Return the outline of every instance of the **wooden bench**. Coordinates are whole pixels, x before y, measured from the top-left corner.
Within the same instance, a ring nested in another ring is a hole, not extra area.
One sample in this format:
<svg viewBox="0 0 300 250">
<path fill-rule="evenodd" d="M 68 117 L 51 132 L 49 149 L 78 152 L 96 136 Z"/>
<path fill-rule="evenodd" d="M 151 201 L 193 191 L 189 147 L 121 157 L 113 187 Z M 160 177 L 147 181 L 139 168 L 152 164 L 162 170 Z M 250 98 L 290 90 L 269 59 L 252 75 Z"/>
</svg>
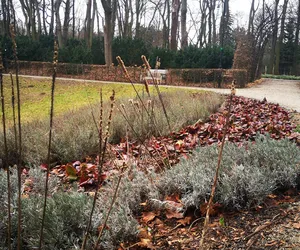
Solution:
<svg viewBox="0 0 300 250">
<path fill-rule="evenodd" d="M 159 72 L 151 71 L 151 75 L 149 71 L 148 70 L 147 74 L 148 75 L 144 77 L 144 79 L 149 85 L 149 83 L 153 83 L 153 80 L 156 82 L 154 83 L 161 84 L 162 80 L 162 76 Z"/>
<path fill-rule="evenodd" d="M 153 83 L 153 79 L 157 84 L 161 84 L 162 82 L 166 80 L 167 70 L 161 69 L 150 69 L 150 72 L 149 71 L 147 71 L 147 75 L 141 78 L 141 80 L 146 81 L 148 83 Z M 152 74 L 152 77 L 151 75 Z"/>
</svg>

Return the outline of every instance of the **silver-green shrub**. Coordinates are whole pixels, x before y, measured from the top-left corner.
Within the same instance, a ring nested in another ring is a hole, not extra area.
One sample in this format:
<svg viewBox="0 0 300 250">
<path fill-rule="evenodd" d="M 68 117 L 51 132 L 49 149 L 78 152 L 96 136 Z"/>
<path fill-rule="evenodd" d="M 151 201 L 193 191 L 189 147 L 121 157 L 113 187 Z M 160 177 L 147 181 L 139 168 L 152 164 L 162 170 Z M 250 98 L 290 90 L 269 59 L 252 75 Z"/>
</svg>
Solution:
<svg viewBox="0 0 300 250">
<path fill-rule="evenodd" d="M 56 177 L 51 176 L 49 182 L 49 194 L 47 205 L 44 235 L 45 249 L 80 249 L 84 233 L 89 219 L 93 197 L 72 189 L 67 191 L 63 190 Z M 107 223 L 107 227 L 101 240 L 101 245 L 103 249 L 114 249 L 122 242 L 136 238 L 138 233 L 138 223 L 134 218 L 134 214 L 140 213 L 140 203 L 149 198 L 149 195 L 156 197 L 154 185 L 145 174 L 134 169 L 127 173 L 123 176 L 114 207 Z M 25 178 L 32 181 L 31 191 L 28 196 L 23 196 L 22 201 L 22 214 L 23 232 L 22 236 L 23 244 L 23 249 L 33 249 L 38 246 L 41 222 L 41 217 L 43 206 L 45 173 L 38 169 L 32 168 L 29 172 L 29 176 L 23 176 L 23 183 Z M 116 184 L 117 176 L 112 178 L 100 191 L 92 222 L 91 234 L 88 243 L 87 249 L 91 249 L 97 237 L 99 226 L 103 225 L 103 222 L 111 202 Z M 0 170 L 0 202 L 5 205 L 0 209 L 0 242 L 4 243 L 0 245 L 0 249 L 6 249 L 7 241 L 7 189 L 6 172 Z M 17 236 L 17 175 L 15 170 L 11 174 L 12 200 L 12 243 L 15 249 Z"/>
<path fill-rule="evenodd" d="M 246 142 L 242 147 L 232 143 L 226 143 L 223 154 L 220 174 L 216 193 L 215 200 L 229 207 L 238 208 L 256 203 L 260 203 L 266 195 L 279 188 L 287 188 L 296 186 L 297 178 L 300 174 L 300 149 L 293 143 L 287 140 L 276 141 L 267 136 L 258 135 L 255 143 L 251 142 Z M 162 196 L 174 193 L 179 193 L 186 207 L 194 206 L 197 207 L 202 203 L 209 198 L 210 192 L 217 163 L 218 153 L 218 146 L 214 145 L 208 147 L 198 148 L 192 156 L 187 160 L 183 161 L 171 169 L 166 171 L 159 180 L 157 186 Z"/>
</svg>

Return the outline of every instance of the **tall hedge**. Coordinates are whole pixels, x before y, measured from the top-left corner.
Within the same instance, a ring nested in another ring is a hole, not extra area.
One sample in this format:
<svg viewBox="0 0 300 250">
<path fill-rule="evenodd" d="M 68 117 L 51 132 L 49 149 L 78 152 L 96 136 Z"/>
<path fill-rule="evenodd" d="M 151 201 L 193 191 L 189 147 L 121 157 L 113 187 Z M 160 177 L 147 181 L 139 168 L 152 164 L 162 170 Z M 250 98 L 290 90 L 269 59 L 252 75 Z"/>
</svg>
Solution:
<svg viewBox="0 0 300 250">
<path fill-rule="evenodd" d="M 167 49 L 154 47 L 140 39 L 123 38 L 115 37 L 112 44 L 113 52 L 113 59 L 119 54 L 127 66 L 142 65 L 141 55 L 146 55 L 149 59 L 150 63 L 154 68 L 156 57 L 161 57 L 161 68 L 221 68 L 231 68 L 233 59 L 234 49 L 230 47 L 226 47 L 222 49 L 218 46 L 199 48 L 192 46 L 187 47 L 186 49 L 175 52 Z M 59 61 L 67 63 L 98 64 L 105 65 L 104 52 L 104 42 L 102 37 L 94 37 L 92 47 L 89 49 L 83 39 L 69 39 L 64 47 L 59 50 Z M 53 36 L 41 36 L 39 41 L 33 41 L 30 37 L 24 36 L 17 36 L 18 54 L 19 60 L 30 61 L 51 61 L 53 53 Z M 7 37 L 0 37 L 4 59 L 12 59 L 11 40 Z M 115 65 L 118 62 L 114 61 Z"/>
</svg>

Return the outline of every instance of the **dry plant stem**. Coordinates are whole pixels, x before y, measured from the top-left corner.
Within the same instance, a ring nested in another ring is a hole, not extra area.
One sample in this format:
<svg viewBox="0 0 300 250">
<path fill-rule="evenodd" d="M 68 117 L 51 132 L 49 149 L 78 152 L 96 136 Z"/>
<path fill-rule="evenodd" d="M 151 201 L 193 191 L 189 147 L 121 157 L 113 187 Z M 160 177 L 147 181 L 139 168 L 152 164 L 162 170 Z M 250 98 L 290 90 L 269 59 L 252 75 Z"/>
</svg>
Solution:
<svg viewBox="0 0 300 250">
<path fill-rule="evenodd" d="M 100 89 L 100 110 L 99 125 L 99 129 L 98 133 L 99 139 L 99 144 L 98 161 L 98 173 L 101 174 L 102 170 L 101 168 L 100 170 L 100 160 L 102 149 L 102 145 L 103 137 L 102 139 L 103 133 L 103 98 L 102 89 Z"/>
<path fill-rule="evenodd" d="M 203 249 L 203 245 L 208 226 L 210 213 L 211 208 L 213 201 L 214 196 L 218 180 L 219 172 L 221 164 L 223 149 L 225 144 L 225 140 L 227 135 L 229 125 L 232 102 L 233 96 L 231 93 L 230 97 L 229 104 L 228 112 L 227 110 L 226 123 L 223 132 L 223 136 L 222 140 L 221 145 L 218 156 L 218 160 L 215 174 L 214 179 L 213 185 L 212 186 L 210 198 L 207 206 L 207 210 L 201 237 L 199 249 Z"/>
<path fill-rule="evenodd" d="M 103 107 L 102 90 L 100 93 L 100 107 L 99 136 L 99 150 L 98 181 L 98 186 L 95 192 L 91 211 L 87 228 L 84 236 L 82 245 L 81 250 L 85 250 L 87 242 L 89 233 L 91 227 L 93 214 L 95 209 L 97 197 L 100 189 L 101 176 L 102 168 L 104 163 L 104 159 L 107 147 L 108 140 L 109 136 L 109 132 L 111 124 L 114 107 L 115 101 L 115 94 L 114 90 L 113 93 L 111 97 L 110 96 L 111 104 L 110 112 L 109 114 L 108 121 L 105 133 L 105 137 L 103 146 L 102 148 L 102 144 L 103 118 Z"/>
<path fill-rule="evenodd" d="M 247 241 L 248 240 L 260 232 L 275 224 L 281 220 L 287 217 L 288 215 L 288 213 L 284 213 L 286 214 L 278 214 L 267 224 L 260 226 L 252 233 L 245 237 L 244 236 L 244 241 Z"/>
<path fill-rule="evenodd" d="M 135 135 L 141 144 L 142 144 L 149 155 L 149 156 L 153 158 L 158 166 L 159 168 L 160 166 L 158 162 L 151 154 L 144 142 L 139 136 L 139 135 L 134 128 L 132 124 L 131 124 L 125 109 L 123 107 L 123 111 L 120 109 L 118 109 L 125 120 L 129 126 L 132 131 Z M 163 157 L 161 160 L 164 165 L 164 167 L 167 167 L 164 162 Z"/>
<path fill-rule="evenodd" d="M 109 208 L 107 213 L 103 224 L 100 231 L 96 242 L 94 246 L 94 250 L 97 250 L 98 248 L 99 243 L 105 229 L 111 212 L 114 204 L 116 200 L 118 191 L 123 174 L 125 168 L 123 165 L 122 171 L 118 179 L 116 187 L 114 191 L 114 194 Z"/>
<path fill-rule="evenodd" d="M 18 197 L 17 201 L 18 207 L 18 220 L 17 241 L 17 250 L 21 250 L 22 246 L 21 247 L 22 242 L 21 235 L 22 226 L 22 222 L 21 195 L 21 179 L 22 165 L 21 167 L 22 161 L 22 137 L 21 116 L 21 107 L 20 94 L 19 73 L 19 68 L 17 54 L 17 48 L 15 36 L 15 32 L 12 24 L 10 27 L 10 33 L 12 41 L 13 47 L 13 53 L 15 68 L 16 79 L 17 95 L 17 100 L 18 122 L 18 152 L 19 150 L 17 170 L 18 174 Z"/>
<path fill-rule="evenodd" d="M 7 239 L 8 249 L 11 250 L 11 195 L 10 174 L 10 170 L 8 164 L 8 150 L 7 145 L 6 124 L 5 109 L 4 100 L 3 79 L 3 71 L 2 56 L 0 51 L 0 93 L 1 97 L 2 115 L 3 134 L 4 138 L 4 149 L 5 155 L 4 164 L 4 168 L 7 172 L 7 191 L 8 195 L 7 202 L 8 222 Z"/>
<path fill-rule="evenodd" d="M 122 57 L 118 56 L 116 58 L 119 64 L 122 68 L 123 72 L 126 77 L 130 82 L 134 90 L 135 91 L 138 98 L 146 112 L 149 118 L 151 118 L 151 114 L 150 114 L 141 97 L 133 83 L 130 76 L 129 75 L 124 63 L 121 58 Z M 153 119 L 154 123 L 153 123 L 157 132 L 158 132 L 159 136 L 162 136 L 160 132 L 156 123 L 156 120 L 154 115 Z"/>
<path fill-rule="evenodd" d="M 42 249 L 43 241 L 43 233 L 45 221 L 46 209 L 47 205 L 48 187 L 49 177 L 50 173 L 51 155 L 51 147 L 52 139 L 54 108 L 54 95 L 55 87 L 56 73 L 58 54 L 58 46 L 55 40 L 54 45 L 53 68 L 52 80 L 51 93 L 50 117 L 49 135 L 48 148 L 47 162 L 48 162 L 46 174 L 45 187 L 44 201 L 43 208 L 41 226 L 40 236 L 39 245 L 39 249 L 41 250 Z"/>
<path fill-rule="evenodd" d="M 17 135 L 17 129 L 16 122 L 15 105 L 15 96 L 14 83 L 12 73 L 10 73 L 11 85 L 11 91 L 12 89 L 11 95 L 11 99 L 13 115 L 13 126 L 14 132 L 15 144 L 15 148 L 17 152 L 17 142 L 18 144 Z"/>
<path fill-rule="evenodd" d="M 151 71 L 150 70 L 151 68 L 147 59 L 143 54 L 142 57 L 141 57 L 152 79 L 160 101 L 163 109 L 164 114 L 166 118 L 170 132 L 171 134 L 172 130 L 170 124 L 169 118 L 167 114 L 167 113 L 163 100 L 161 93 L 159 89 L 159 87 L 156 80 L 155 80 L 153 75 Z"/>
</svg>

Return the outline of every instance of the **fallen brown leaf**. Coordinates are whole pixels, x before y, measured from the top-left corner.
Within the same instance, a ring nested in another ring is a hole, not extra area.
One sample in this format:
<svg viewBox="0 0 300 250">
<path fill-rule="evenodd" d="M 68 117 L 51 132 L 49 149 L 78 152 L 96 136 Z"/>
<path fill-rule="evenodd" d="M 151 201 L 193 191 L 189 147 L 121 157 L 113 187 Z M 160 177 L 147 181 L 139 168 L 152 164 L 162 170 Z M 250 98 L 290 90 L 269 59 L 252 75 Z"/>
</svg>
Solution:
<svg viewBox="0 0 300 250">
<path fill-rule="evenodd" d="M 147 224 L 148 222 L 152 221 L 155 217 L 159 215 L 159 212 L 143 212 L 142 215 L 141 219 L 142 221 L 143 222 Z"/>
</svg>

